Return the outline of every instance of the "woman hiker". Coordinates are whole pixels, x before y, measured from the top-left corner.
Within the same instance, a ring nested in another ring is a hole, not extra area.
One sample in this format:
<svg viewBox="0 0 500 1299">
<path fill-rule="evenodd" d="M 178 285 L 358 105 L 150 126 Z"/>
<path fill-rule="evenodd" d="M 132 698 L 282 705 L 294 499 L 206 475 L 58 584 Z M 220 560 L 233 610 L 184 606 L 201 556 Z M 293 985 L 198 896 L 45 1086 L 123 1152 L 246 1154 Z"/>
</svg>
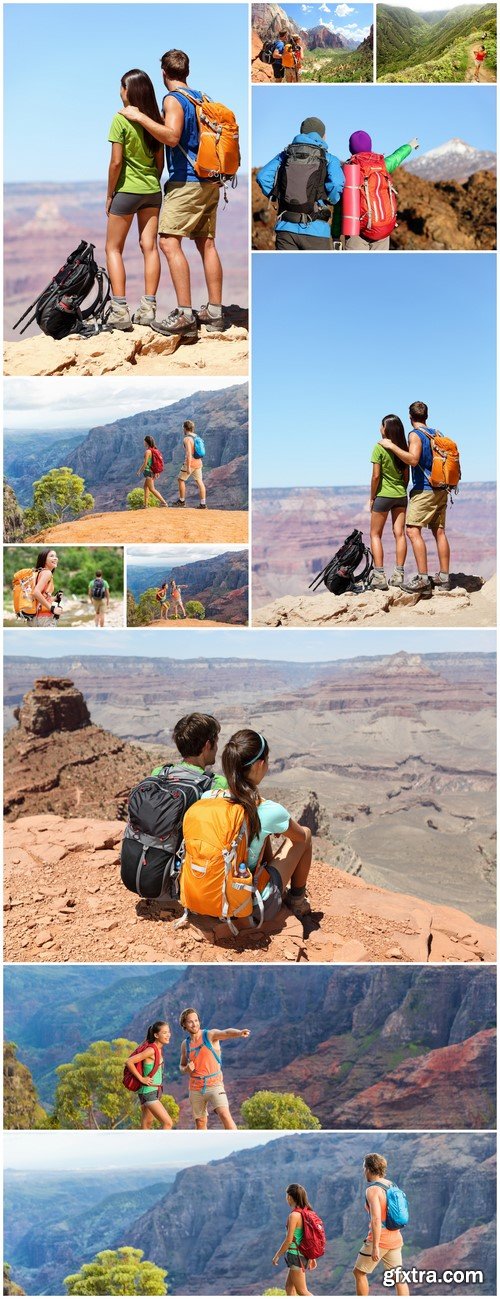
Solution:
<svg viewBox="0 0 500 1299">
<path fill-rule="evenodd" d="M 308 1259 L 300 1253 L 300 1245 L 303 1235 L 303 1222 L 301 1210 L 310 1207 L 306 1191 L 300 1184 L 292 1184 L 287 1187 L 286 1196 L 290 1211 L 287 1221 L 285 1238 L 272 1260 L 274 1266 L 278 1266 L 280 1259 L 283 1255 L 288 1268 L 285 1286 L 286 1295 L 296 1295 L 307 1296 L 311 1294 L 308 1288 L 306 1275 L 307 1269 L 315 1269 L 317 1264 L 315 1259 Z"/>
<path fill-rule="evenodd" d="M 138 124 L 127 120 L 119 111 L 112 119 L 108 138 L 112 145 L 106 202 L 107 226 L 106 259 L 111 288 L 111 311 L 106 321 L 108 327 L 129 331 L 135 324 L 152 325 L 156 315 L 156 295 L 160 277 L 160 260 L 157 242 L 159 214 L 162 202 L 161 177 L 164 166 L 164 147 Z M 144 261 L 144 292 L 137 310 L 131 319 L 126 299 L 126 276 L 123 258 L 124 245 L 136 214 L 140 244 Z M 159 124 L 163 122 L 149 75 L 139 69 L 132 69 L 121 78 L 120 95 L 123 106 L 135 106 Z"/>
<path fill-rule="evenodd" d="M 54 581 L 53 576 L 58 564 L 58 556 L 54 549 L 50 549 L 38 554 L 35 567 L 36 573 L 36 579 L 33 593 L 37 603 L 37 610 L 35 616 L 28 625 L 45 628 L 57 626 L 61 614 L 61 610 L 58 602 L 54 600 Z"/>
<path fill-rule="evenodd" d="M 407 551 L 405 528 L 409 469 L 397 456 L 377 443 L 371 455 L 372 471 L 370 495 L 370 542 L 373 558 L 374 567 L 370 582 L 371 590 L 388 590 L 389 585 L 402 587 L 404 582 L 404 567 Z M 383 418 L 380 428 L 380 438 L 388 438 L 405 452 L 409 451 L 403 424 L 398 416 L 391 414 Z M 388 583 L 384 570 L 383 533 L 390 512 L 396 550 L 395 565 Z"/>
<path fill-rule="evenodd" d="M 157 1021 L 147 1028 L 146 1042 L 150 1044 L 141 1050 L 136 1051 L 127 1059 L 126 1064 L 133 1076 L 140 1080 L 141 1085 L 136 1093 L 141 1106 L 141 1130 L 151 1129 L 156 1118 L 163 1130 L 170 1130 L 173 1126 L 171 1118 L 161 1102 L 163 1071 L 163 1047 L 169 1043 L 171 1034 L 169 1025 L 163 1021 Z"/>
<path fill-rule="evenodd" d="M 144 458 L 141 467 L 137 472 L 137 476 L 143 476 L 144 480 L 144 508 L 148 508 L 149 504 L 149 493 L 157 499 L 166 508 L 168 508 L 168 504 L 155 486 L 155 476 L 153 464 L 153 450 L 157 448 L 154 438 L 149 434 L 144 437 L 145 451 Z"/>
</svg>

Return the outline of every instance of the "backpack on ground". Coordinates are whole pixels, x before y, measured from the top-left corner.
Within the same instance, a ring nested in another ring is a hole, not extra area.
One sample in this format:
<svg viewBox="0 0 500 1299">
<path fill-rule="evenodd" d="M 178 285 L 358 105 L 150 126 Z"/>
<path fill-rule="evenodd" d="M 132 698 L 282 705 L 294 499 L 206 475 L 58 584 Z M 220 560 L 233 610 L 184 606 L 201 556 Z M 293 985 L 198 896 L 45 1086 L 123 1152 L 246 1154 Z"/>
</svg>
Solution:
<svg viewBox="0 0 500 1299">
<path fill-rule="evenodd" d="M 325 186 L 327 175 L 327 164 L 325 150 L 320 146 L 296 142 L 287 146 L 284 157 L 278 169 L 271 197 L 278 200 L 278 212 L 280 217 L 297 224 L 312 221 L 321 214 L 325 215 L 320 199 L 327 201 Z"/>
<path fill-rule="evenodd" d="M 144 1076 L 142 1084 L 132 1073 L 126 1063 L 123 1072 L 123 1084 L 126 1089 L 133 1092 L 137 1092 L 143 1084 L 147 1084 L 150 1075 Z M 151 1073 L 151 1077 L 155 1075 L 162 1061 L 162 1052 L 156 1043 L 150 1043 L 145 1041 L 134 1050 L 133 1054 L 139 1053 L 145 1050 L 149 1047 L 153 1048 L 155 1055 L 154 1065 Z M 137 1067 L 140 1073 L 143 1062 L 142 1060 Z"/>
<path fill-rule="evenodd" d="M 106 595 L 106 585 L 104 580 L 100 577 L 95 577 L 92 587 L 92 598 L 96 600 L 102 600 Z"/>
<path fill-rule="evenodd" d="M 387 1186 L 382 1182 L 370 1182 L 371 1186 L 378 1185 L 383 1189 L 386 1195 L 386 1206 L 385 1225 L 388 1230 L 398 1230 L 406 1226 L 409 1221 L 409 1210 L 407 1198 L 405 1192 L 394 1183 Z"/>
<path fill-rule="evenodd" d="M 151 449 L 151 465 L 152 471 L 155 476 L 159 476 L 164 470 L 164 461 L 163 456 L 159 448 L 155 447 Z"/>
<path fill-rule="evenodd" d="M 230 180 L 236 185 L 236 175 L 241 162 L 239 143 L 239 129 L 234 113 L 222 103 L 213 101 L 203 93 L 201 102 L 184 88 L 175 91 L 189 100 L 195 109 L 198 127 L 199 141 L 196 157 L 190 154 L 179 144 L 181 151 L 191 164 L 197 176 L 201 179 L 209 179 L 221 184 Z"/>
<path fill-rule="evenodd" d="M 362 534 L 359 530 L 354 530 L 346 539 L 343 544 L 326 566 L 313 580 L 309 585 L 309 589 L 316 590 L 323 583 L 332 594 L 341 595 L 350 590 L 356 590 L 359 584 L 367 584 L 373 568 L 373 558 L 370 549 L 364 545 Z M 364 561 L 364 566 L 361 572 L 356 571 Z"/>
<path fill-rule="evenodd" d="M 384 156 L 372 153 L 361 153 L 354 155 L 361 172 L 360 190 L 360 235 L 370 241 L 377 241 L 388 237 L 397 225 L 397 194 L 388 172 Z"/>
<path fill-rule="evenodd" d="M 211 786 L 213 777 L 186 767 L 172 764 L 163 767 L 157 775 L 147 777 L 131 790 L 128 805 L 128 818 L 121 849 L 121 879 L 126 888 L 144 899 L 177 899 L 179 891 L 179 851 L 182 841 L 182 826 L 185 813 Z"/>
<path fill-rule="evenodd" d="M 37 577 L 37 570 L 25 568 L 17 571 L 12 578 L 13 598 L 13 606 L 15 614 L 19 617 L 29 621 L 36 616 L 38 606 L 34 594 Z"/>
<path fill-rule="evenodd" d="M 94 256 L 94 245 L 82 240 L 37 299 L 26 310 L 13 327 L 15 329 L 33 312 L 24 325 L 21 334 L 35 321 L 43 333 L 55 339 L 63 339 L 71 333 L 87 336 L 97 332 L 104 327 L 106 310 L 110 294 L 110 282 L 106 271 L 97 265 Z M 90 305 L 83 306 L 95 286 L 97 291 Z"/>
<path fill-rule="evenodd" d="M 180 900 L 185 909 L 183 920 L 187 919 L 190 912 L 226 921 L 233 935 L 238 932 L 231 918 L 252 918 L 255 926 L 260 928 L 263 918 L 263 904 L 260 890 L 270 878 L 263 867 L 258 875 L 259 889 L 246 863 L 248 848 L 248 830 L 244 809 L 227 796 L 224 791 L 214 790 L 209 798 L 203 799 L 188 810 L 184 819 L 183 833 L 184 837 L 181 853 Z"/>
<path fill-rule="evenodd" d="M 203 459 L 206 454 L 205 444 L 203 439 L 201 436 L 195 435 L 193 438 L 193 453 L 195 458 Z"/>
<path fill-rule="evenodd" d="M 299 1250 L 302 1255 L 308 1259 L 317 1259 L 323 1256 L 326 1246 L 326 1234 L 324 1225 L 322 1219 L 309 1207 L 299 1209 L 302 1216 L 303 1232 L 303 1236 L 299 1246 Z"/>
<path fill-rule="evenodd" d="M 431 431 L 419 429 L 429 439 L 432 455 L 432 466 L 430 475 L 423 471 L 431 487 L 435 489 L 446 489 L 449 493 L 458 491 L 458 485 L 461 479 L 461 472 L 459 451 L 456 442 L 444 436 L 437 430 Z"/>
</svg>

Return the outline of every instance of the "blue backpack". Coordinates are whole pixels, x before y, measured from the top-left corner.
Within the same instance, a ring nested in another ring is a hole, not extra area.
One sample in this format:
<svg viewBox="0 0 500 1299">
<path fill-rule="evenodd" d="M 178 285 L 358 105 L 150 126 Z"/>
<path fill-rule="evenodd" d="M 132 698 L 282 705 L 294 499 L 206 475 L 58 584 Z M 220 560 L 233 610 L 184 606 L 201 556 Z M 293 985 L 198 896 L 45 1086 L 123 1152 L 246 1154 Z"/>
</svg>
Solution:
<svg viewBox="0 0 500 1299">
<path fill-rule="evenodd" d="M 396 1185 L 392 1183 L 387 1187 L 383 1182 L 378 1181 L 369 1183 L 372 1186 L 377 1185 L 382 1187 L 386 1195 L 386 1208 L 385 1225 L 388 1230 L 397 1230 L 402 1228 L 408 1224 L 409 1220 L 409 1210 L 407 1198 L 405 1192 Z"/>
<path fill-rule="evenodd" d="M 194 447 L 194 457 L 202 459 L 205 456 L 206 452 L 204 441 L 202 437 L 196 435 L 193 437 Z"/>
</svg>

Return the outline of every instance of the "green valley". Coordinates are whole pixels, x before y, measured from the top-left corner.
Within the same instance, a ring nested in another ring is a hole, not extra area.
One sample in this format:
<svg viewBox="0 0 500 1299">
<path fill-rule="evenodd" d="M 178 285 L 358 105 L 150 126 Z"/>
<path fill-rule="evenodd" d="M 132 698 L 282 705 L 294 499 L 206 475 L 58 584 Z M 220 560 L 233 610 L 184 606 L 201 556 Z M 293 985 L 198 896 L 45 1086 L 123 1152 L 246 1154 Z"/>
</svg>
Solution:
<svg viewBox="0 0 500 1299">
<path fill-rule="evenodd" d="M 493 3 L 480 6 L 474 4 L 462 5 L 455 9 L 424 13 L 405 7 L 395 7 L 381 4 L 377 6 L 377 81 L 386 83 L 403 82 L 462 83 L 473 80 L 475 70 L 474 49 L 485 43 L 486 57 L 480 68 L 480 81 L 485 82 L 496 82 L 496 7 Z"/>
</svg>

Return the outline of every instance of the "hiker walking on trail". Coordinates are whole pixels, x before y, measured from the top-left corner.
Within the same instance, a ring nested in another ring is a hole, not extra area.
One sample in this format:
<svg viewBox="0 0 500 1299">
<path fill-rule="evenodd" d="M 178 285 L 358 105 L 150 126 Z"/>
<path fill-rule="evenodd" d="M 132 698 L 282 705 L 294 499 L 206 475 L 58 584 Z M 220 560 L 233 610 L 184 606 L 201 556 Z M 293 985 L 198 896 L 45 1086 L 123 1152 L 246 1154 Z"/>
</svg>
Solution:
<svg viewBox="0 0 500 1299">
<path fill-rule="evenodd" d="M 94 579 L 89 583 L 88 592 L 88 597 L 94 608 L 95 619 L 94 620 L 96 627 L 104 628 L 105 622 L 105 614 L 109 607 L 110 599 L 108 582 L 103 577 L 102 570 L 97 570 Z"/>
<path fill-rule="evenodd" d="M 215 242 L 217 212 L 221 191 L 221 180 L 198 174 L 201 140 L 196 109 L 204 100 L 203 92 L 191 89 L 187 84 L 190 68 L 188 55 L 181 50 L 173 49 L 166 52 L 161 59 L 163 78 L 167 93 L 163 102 L 163 119 L 160 126 L 146 114 L 130 108 L 122 110 L 128 120 L 138 122 L 166 147 L 166 160 L 169 178 L 164 190 L 164 198 L 159 222 L 160 248 L 166 258 L 178 306 L 162 321 L 156 321 L 153 328 L 164 335 L 181 338 L 186 344 L 197 342 L 199 323 L 204 323 L 209 333 L 224 329 L 222 300 L 223 270 Z M 195 313 L 192 304 L 190 270 L 182 245 L 183 238 L 192 239 L 201 257 L 209 301 Z M 234 174 L 239 163 L 233 159 Z"/>
<path fill-rule="evenodd" d="M 146 1042 L 126 1060 L 126 1067 L 140 1083 L 137 1093 L 141 1108 L 141 1130 L 148 1130 L 152 1128 L 155 1119 L 159 1122 L 163 1130 L 170 1130 L 173 1126 L 171 1118 L 161 1102 L 163 1086 L 163 1047 L 169 1043 L 171 1034 L 169 1025 L 163 1021 L 157 1021 L 147 1028 Z"/>
<path fill-rule="evenodd" d="M 402 145 L 386 157 L 373 152 L 371 136 L 366 132 L 358 130 L 353 133 L 349 140 L 350 158 L 346 170 L 352 165 L 357 168 L 358 175 L 357 186 L 359 194 L 359 233 L 346 236 L 345 243 L 346 250 L 377 252 L 390 250 L 390 236 L 397 223 L 397 194 L 390 180 L 392 174 L 419 145 L 418 139 L 414 138 L 407 144 Z"/>
<path fill-rule="evenodd" d="M 177 620 L 180 612 L 183 618 L 187 617 L 181 594 L 182 589 L 188 589 L 185 587 L 177 585 L 174 579 L 171 579 L 170 588 L 170 592 L 173 604 L 173 615 L 176 621 Z"/>
<path fill-rule="evenodd" d="M 111 311 L 106 320 L 107 327 L 130 331 L 135 324 L 152 325 L 156 314 L 156 295 L 160 277 L 160 260 L 157 244 L 158 222 L 162 196 L 160 180 L 164 165 L 164 147 L 137 121 L 126 119 L 122 112 L 117 112 L 112 120 L 108 137 L 112 145 L 106 202 L 107 225 L 106 258 L 111 287 Z M 159 124 L 162 119 L 151 80 L 146 73 L 138 69 L 132 69 L 121 78 L 120 97 L 124 106 Z M 126 276 L 123 258 L 124 245 L 136 214 L 140 246 L 143 254 L 145 285 L 139 306 L 132 319 L 126 300 Z"/>
<path fill-rule="evenodd" d="M 54 600 L 54 580 L 53 575 L 59 563 L 57 553 L 52 548 L 39 554 L 36 561 L 35 570 L 35 581 L 33 589 L 33 596 L 37 606 L 35 617 L 30 620 L 30 625 L 40 628 L 57 627 L 62 611 L 60 607 L 60 594 Z"/>
<path fill-rule="evenodd" d="M 369 1278 L 381 1260 L 386 1273 L 402 1267 L 402 1257 L 403 1239 L 400 1228 L 408 1222 L 408 1208 L 405 1193 L 387 1178 L 387 1160 L 382 1155 L 374 1153 L 365 1157 L 363 1169 L 368 1186 L 365 1192 L 365 1207 L 370 1219 L 369 1231 L 356 1260 L 353 1270 L 356 1284 L 356 1295 L 369 1295 Z M 399 1296 L 408 1296 L 410 1292 L 405 1282 L 395 1280 L 395 1293 Z"/>
<path fill-rule="evenodd" d="M 184 461 L 178 476 L 178 500 L 174 503 L 177 508 L 185 507 L 186 499 L 186 483 L 192 478 L 198 488 L 199 498 L 199 509 L 206 509 L 206 489 L 203 480 L 203 458 L 196 451 L 196 444 L 195 425 L 193 421 L 187 419 L 183 425 L 183 437 Z"/>
<path fill-rule="evenodd" d="M 197 1011 L 193 1008 L 187 1008 L 182 1012 L 179 1023 L 187 1035 L 181 1046 L 180 1063 L 180 1070 L 189 1076 L 189 1098 L 197 1130 L 205 1130 L 208 1125 L 208 1110 L 214 1111 L 225 1129 L 235 1130 L 236 1126 L 230 1112 L 228 1099 L 224 1087 L 220 1049 L 220 1042 L 250 1037 L 250 1029 L 202 1029 Z"/>
<path fill-rule="evenodd" d="M 307 1284 L 307 1272 L 317 1268 L 317 1258 L 323 1255 L 325 1247 L 325 1233 L 322 1221 L 312 1209 L 305 1188 L 298 1184 L 290 1184 L 286 1191 L 286 1197 L 290 1210 L 286 1225 L 286 1235 L 279 1249 L 272 1258 L 273 1266 L 279 1266 L 280 1257 L 284 1257 L 288 1270 L 285 1286 L 286 1294 L 306 1296 L 311 1294 Z"/>
<path fill-rule="evenodd" d="M 274 42 L 271 53 L 271 64 L 275 81 L 279 82 L 283 81 L 285 76 L 283 62 L 283 57 L 285 45 L 286 31 L 281 31 Z"/>
<path fill-rule="evenodd" d="M 405 524 L 407 499 L 406 493 L 409 477 L 409 468 L 400 460 L 395 452 L 387 450 L 378 441 L 371 454 L 372 474 L 370 493 L 370 544 L 374 565 L 369 587 L 378 590 L 387 590 L 389 585 L 402 587 L 404 582 L 404 567 L 407 551 Z M 385 438 L 407 453 L 408 446 L 402 422 L 397 415 L 390 414 L 383 418 L 380 429 L 381 438 Z M 383 533 L 390 512 L 396 550 L 396 562 L 388 583 L 384 569 Z"/>
<path fill-rule="evenodd" d="M 429 481 L 433 470 L 433 457 L 432 440 L 437 431 L 427 426 L 428 408 L 424 402 L 417 401 L 410 405 L 409 412 L 412 428 L 409 435 L 408 452 L 403 450 L 387 437 L 381 438 L 381 445 L 411 467 L 412 485 L 406 519 L 406 531 L 412 546 L 418 572 L 403 588 L 410 592 L 416 592 L 425 598 L 431 598 L 434 584 L 445 590 L 450 590 L 450 549 L 445 529 L 448 495 L 447 487 L 433 487 Z M 428 573 L 427 547 L 422 535 L 423 528 L 430 528 L 436 544 L 440 572 L 431 579 Z"/>
<path fill-rule="evenodd" d="M 333 248 L 330 226 L 331 216 L 328 204 L 335 205 L 342 194 L 345 182 L 340 160 L 329 152 L 325 139 L 326 126 L 319 118 L 308 117 L 301 124 L 300 130 L 291 143 L 257 172 L 256 181 L 267 198 L 278 201 L 278 215 L 275 228 L 277 250 L 289 251 L 322 250 Z"/>
<path fill-rule="evenodd" d="M 148 508 L 149 504 L 149 494 L 153 495 L 166 509 L 169 505 L 155 486 L 155 478 L 163 470 L 163 458 L 156 445 L 154 438 L 149 434 L 144 437 L 145 450 L 144 457 L 141 467 L 137 472 L 137 476 L 143 476 L 144 480 L 144 508 Z"/>
<path fill-rule="evenodd" d="M 480 79 L 480 73 L 482 65 L 487 56 L 486 47 L 482 44 L 473 50 L 473 55 L 475 64 L 473 80 L 479 83 Z"/>
</svg>

